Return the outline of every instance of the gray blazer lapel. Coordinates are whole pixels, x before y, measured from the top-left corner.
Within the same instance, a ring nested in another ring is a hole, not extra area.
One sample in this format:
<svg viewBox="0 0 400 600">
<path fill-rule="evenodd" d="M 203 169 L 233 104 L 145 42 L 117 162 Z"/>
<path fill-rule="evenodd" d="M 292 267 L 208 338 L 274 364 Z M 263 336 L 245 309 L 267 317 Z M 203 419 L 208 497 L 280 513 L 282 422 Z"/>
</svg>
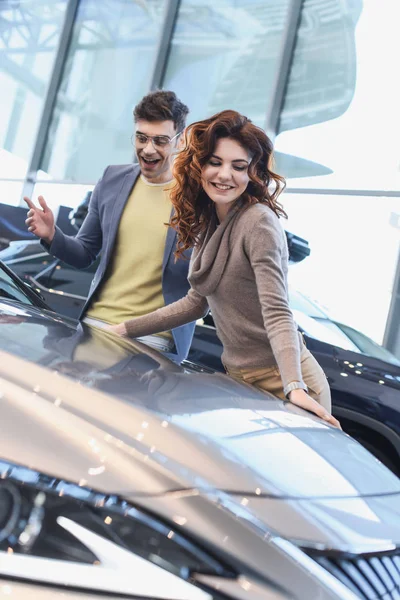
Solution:
<svg viewBox="0 0 400 600">
<path fill-rule="evenodd" d="M 125 176 L 115 201 L 115 203 L 109 227 L 109 232 L 107 238 L 107 245 L 105 251 L 105 264 L 108 265 L 110 254 L 113 248 L 122 213 L 133 187 L 135 184 L 140 174 L 140 169 L 138 165 L 133 165 L 132 172 Z"/>
<path fill-rule="evenodd" d="M 177 236 L 176 232 L 172 227 L 168 227 L 165 246 L 164 254 L 163 259 L 162 272 L 164 273 L 165 268 L 168 262 L 171 252 L 175 250 L 176 240 L 176 236 Z M 173 215 L 175 210 L 171 210 L 171 218 Z"/>
</svg>

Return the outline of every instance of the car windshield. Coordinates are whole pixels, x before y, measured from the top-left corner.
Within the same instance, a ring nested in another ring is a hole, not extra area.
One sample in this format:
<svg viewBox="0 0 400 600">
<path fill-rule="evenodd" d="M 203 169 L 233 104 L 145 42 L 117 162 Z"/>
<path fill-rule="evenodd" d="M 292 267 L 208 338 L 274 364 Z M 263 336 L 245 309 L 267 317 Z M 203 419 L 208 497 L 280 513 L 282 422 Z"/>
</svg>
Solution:
<svg viewBox="0 0 400 600">
<path fill-rule="evenodd" d="M 338 327 L 356 344 L 360 351 L 367 355 L 372 356 L 381 360 L 400 366 L 400 362 L 390 351 L 376 343 L 370 338 L 361 332 L 341 323 L 337 323 L 333 323 Z"/>
<path fill-rule="evenodd" d="M 7 272 L 0 268 L 0 297 L 10 300 L 14 300 L 22 303 L 31 305 L 32 303 L 22 289 L 17 285 L 13 279 Z"/>
<path fill-rule="evenodd" d="M 289 300 L 291 308 L 301 312 L 312 318 L 317 317 L 327 317 L 327 314 L 321 309 L 313 302 L 305 296 L 299 292 L 291 288 L 290 287 L 289 294 Z"/>
<path fill-rule="evenodd" d="M 298 291 L 290 290 L 289 296 L 290 304 L 295 320 L 304 332 L 311 337 L 347 350 L 363 354 L 395 365 L 400 367 L 400 362 L 392 353 L 375 342 L 371 338 L 349 326 L 343 324 L 333 320 L 317 305 Z"/>
</svg>

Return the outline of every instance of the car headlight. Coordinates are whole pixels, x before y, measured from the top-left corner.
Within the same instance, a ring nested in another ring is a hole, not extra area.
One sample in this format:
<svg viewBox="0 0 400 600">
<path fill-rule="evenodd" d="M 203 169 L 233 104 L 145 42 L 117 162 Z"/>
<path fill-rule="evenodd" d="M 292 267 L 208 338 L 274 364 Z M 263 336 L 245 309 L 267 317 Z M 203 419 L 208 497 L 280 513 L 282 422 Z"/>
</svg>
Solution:
<svg viewBox="0 0 400 600">
<path fill-rule="evenodd" d="M 0 461 L 0 575 L 7 577 L 16 577 L 42 583 L 154 598 L 193 599 L 205 600 L 213 598 L 206 590 L 197 586 L 195 574 L 235 578 L 235 573 L 166 524 L 136 508 L 117 496 L 102 494 L 90 489 L 41 474 L 35 471 Z"/>
</svg>

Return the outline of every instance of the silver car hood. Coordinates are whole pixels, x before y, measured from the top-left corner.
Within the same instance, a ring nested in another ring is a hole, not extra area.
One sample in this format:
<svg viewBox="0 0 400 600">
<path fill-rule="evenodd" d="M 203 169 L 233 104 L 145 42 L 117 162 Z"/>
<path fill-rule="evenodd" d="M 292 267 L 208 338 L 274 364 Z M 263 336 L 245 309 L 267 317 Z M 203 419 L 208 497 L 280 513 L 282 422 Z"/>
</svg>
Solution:
<svg viewBox="0 0 400 600">
<path fill-rule="evenodd" d="M 179 395 L 179 385 L 174 385 L 172 399 L 164 395 L 165 413 L 154 412 L 81 385 L 58 374 L 0 351 L 1 418 L 0 423 L 0 472 L 2 468 L 1 459 L 19 465 L 29 479 L 33 470 L 109 494 L 116 494 L 139 503 L 144 496 L 147 508 L 153 503 L 168 516 L 168 502 L 159 507 L 160 498 L 169 499 L 183 490 L 208 497 L 209 501 L 265 529 L 306 544 L 338 547 L 372 546 L 376 548 L 389 543 L 400 543 L 400 484 L 398 479 L 358 444 L 345 435 L 283 403 L 246 396 L 245 385 L 242 396 L 223 395 L 221 385 L 213 398 L 208 394 L 201 405 Z M 193 380 L 194 374 L 179 373 L 183 379 Z M 199 386 L 205 375 L 200 375 L 197 382 Z"/>
</svg>

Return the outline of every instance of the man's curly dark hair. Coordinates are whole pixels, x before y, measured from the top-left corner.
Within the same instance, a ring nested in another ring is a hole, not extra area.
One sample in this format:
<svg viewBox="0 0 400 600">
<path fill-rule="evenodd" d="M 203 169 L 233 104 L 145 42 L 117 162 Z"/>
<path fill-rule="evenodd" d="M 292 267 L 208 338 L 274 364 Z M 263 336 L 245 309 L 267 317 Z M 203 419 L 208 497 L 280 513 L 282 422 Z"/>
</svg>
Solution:
<svg viewBox="0 0 400 600">
<path fill-rule="evenodd" d="M 143 120 L 151 122 L 159 121 L 172 120 L 174 123 L 176 131 L 181 132 L 185 128 L 186 122 L 186 118 L 189 112 L 188 107 L 178 99 L 176 95 L 173 91 L 158 90 L 149 93 L 138 103 L 134 110 L 134 121 Z"/>
</svg>

